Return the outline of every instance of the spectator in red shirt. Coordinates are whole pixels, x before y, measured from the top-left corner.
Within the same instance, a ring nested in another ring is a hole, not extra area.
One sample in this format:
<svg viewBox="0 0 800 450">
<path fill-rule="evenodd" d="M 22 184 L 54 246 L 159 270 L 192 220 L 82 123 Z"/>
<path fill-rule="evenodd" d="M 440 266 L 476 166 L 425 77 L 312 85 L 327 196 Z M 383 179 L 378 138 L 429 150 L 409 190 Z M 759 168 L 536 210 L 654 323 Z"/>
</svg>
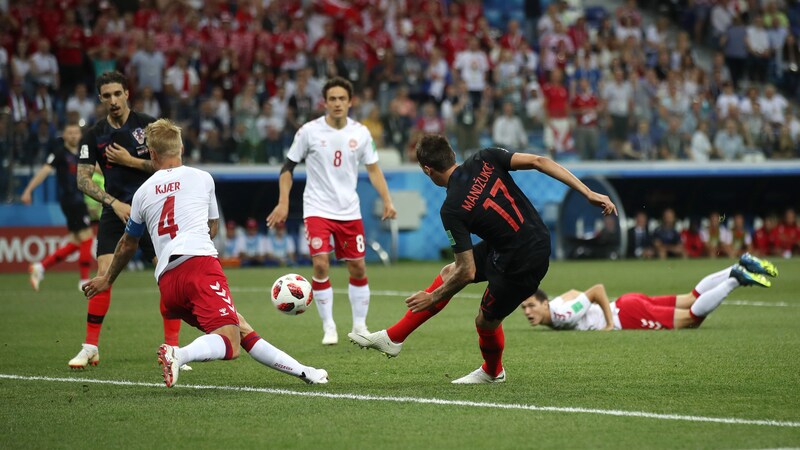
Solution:
<svg viewBox="0 0 800 450">
<path fill-rule="evenodd" d="M 777 225 L 777 216 L 770 214 L 764 220 L 763 226 L 754 232 L 753 241 L 754 249 L 758 256 L 765 256 L 772 255 L 774 246 L 773 237 L 773 232 Z"/>
<path fill-rule="evenodd" d="M 522 49 L 525 39 L 524 35 L 520 29 L 518 20 L 513 19 L 508 22 L 506 34 L 502 36 L 499 42 L 501 47 L 512 50 L 516 52 Z"/>
<path fill-rule="evenodd" d="M 589 80 L 586 78 L 581 78 L 578 83 L 578 87 L 577 92 L 571 103 L 571 107 L 575 114 L 575 148 L 581 159 L 588 160 L 595 159 L 599 140 L 599 136 L 598 117 L 601 105 L 591 87 Z"/>
<path fill-rule="evenodd" d="M 785 211 L 783 221 L 774 228 L 770 234 L 771 239 L 774 244 L 773 253 L 776 255 L 780 255 L 785 258 L 789 258 L 798 252 L 798 246 L 800 235 L 800 230 L 797 224 L 795 209 L 790 208 Z"/>
<path fill-rule="evenodd" d="M 733 217 L 733 224 L 731 228 L 732 242 L 731 246 L 737 257 L 745 253 L 749 253 L 753 251 L 752 240 L 749 230 L 746 228 L 744 216 L 740 213 L 736 213 Z"/>
<path fill-rule="evenodd" d="M 67 92 L 71 92 L 76 84 L 83 82 L 83 62 L 84 35 L 83 30 L 76 22 L 76 17 L 74 11 L 70 10 L 65 10 L 63 22 L 59 28 L 55 42 L 57 49 L 56 55 L 61 71 L 61 81 L 63 89 Z"/>
<path fill-rule="evenodd" d="M 706 255 L 706 247 L 701 237 L 699 230 L 699 222 L 695 219 L 691 219 L 689 227 L 680 232 L 681 239 L 685 252 L 685 256 L 692 258 L 698 258 Z"/>
<path fill-rule="evenodd" d="M 547 116 L 544 133 L 544 143 L 549 153 L 553 156 L 559 153 L 573 150 L 573 141 L 571 133 L 571 125 L 568 118 L 570 110 L 568 93 L 563 81 L 563 72 L 559 69 L 555 67 L 550 74 L 550 82 L 544 85 L 542 89 Z"/>
</svg>

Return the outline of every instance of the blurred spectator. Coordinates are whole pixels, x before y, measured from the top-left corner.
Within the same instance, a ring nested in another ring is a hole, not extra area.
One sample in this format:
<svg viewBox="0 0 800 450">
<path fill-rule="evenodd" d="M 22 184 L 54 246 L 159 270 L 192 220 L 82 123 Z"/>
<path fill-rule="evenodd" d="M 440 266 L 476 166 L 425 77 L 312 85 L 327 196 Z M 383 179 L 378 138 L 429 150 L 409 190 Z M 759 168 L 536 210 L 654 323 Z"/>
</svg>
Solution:
<svg viewBox="0 0 800 450">
<path fill-rule="evenodd" d="M 298 77 L 294 92 L 290 97 L 288 102 L 288 106 L 292 113 L 289 119 L 294 130 L 299 129 L 302 125 L 315 117 L 315 99 L 312 93 L 309 91 L 308 80 L 305 78 Z M 235 120 L 237 123 L 251 115 L 251 109 L 257 114 L 258 107 L 255 95 L 255 85 L 249 82 L 245 89 L 248 93 L 242 93 L 234 100 L 234 108 Z M 248 113 L 244 116 L 240 116 L 244 112 Z"/>
<path fill-rule="evenodd" d="M 741 80 L 745 74 L 745 70 L 748 62 L 748 48 L 746 42 L 746 36 L 749 32 L 744 26 L 740 17 L 737 14 L 733 19 L 733 23 L 727 30 L 721 39 L 721 44 L 725 58 L 726 63 L 729 69 L 734 88 L 738 89 Z"/>
<path fill-rule="evenodd" d="M 51 92 L 47 85 L 41 83 L 37 83 L 35 92 L 32 100 L 30 103 L 35 114 L 51 123 L 55 118 L 55 99 L 51 94 Z"/>
<path fill-rule="evenodd" d="M 402 158 L 406 157 L 406 151 L 409 140 L 409 132 L 411 128 L 411 122 L 409 118 L 400 114 L 400 108 L 399 104 L 393 102 L 390 106 L 389 112 L 384 120 L 384 131 L 387 138 L 385 143 L 399 152 Z"/>
<path fill-rule="evenodd" d="M 349 80 L 352 84 L 355 92 L 361 92 L 366 82 L 366 68 L 364 59 L 356 53 L 356 45 L 348 41 L 344 46 L 342 54 L 336 61 L 337 73 L 341 76 Z M 419 64 L 419 71 L 423 70 L 421 61 Z"/>
<path fill-rule="evenodd" d="M 789 33 L 786 37 L 783 47 L 780 50 L 781 58 L 780 77 L 783 89 L 788 96 L 796 98 L 798 94 L 798 88 L 800 85 L 800 46 L 796 37 L 793 33 Z"/>
<path fill-rule="evenodd" d="M 380 111 L 376 108 L 372 108 L 367 116 L 359 121 L 369 130 L 369 132 L 377 148 L 382 148 L 385 146 L 384 139 L 384 126 L 380 116 Z"/>
<path fill-rule="evenodd" d="M 772 53 L 768 34 L 763 24 L 763 18 L 760 14 L 756 14 L 753 18 L 752 23 L 746 30 L 746 35 L 745 42 L 748 55 L 748 63 L 750 67 L 750 76 L 751 80 L 759 83 L 765 83 L 767 80 L 767 75 Z"/>
<path fill-rule="evenodd" d="M 262 111 L 256 120 L 255 124 L 259 137 L 265 163 L 278 165 L 282 164 L 284 157 L 282 139 L 282 135 L 285 124 L 284 119 L 275 115 L 269 102 L 264 102 L 262 106 Z"/>
<path fill-rule="evenodd" d="M 630 257 L 648 259 L 652 258 L 655 254 L 652 237 L 648 225 L 648 219 L 647 214 L 643 211 L 637 211 L 635 218 L 635 222 L 633 226 L 628 229 L 627 250 L 627 256 Z"/>
<path fill-rule="evenodd" d="M 528 138 L 523 126 L 521 119 L 514 114 L 514 105 L 510 102 L 504 102 L 502 108 L 502 114 L 495 118 L 492 129 L 492 138 L 495 146 L 514 151 L 524 151 L 528 145 Z"/>
<path fill-rule="evenodd" d="M 690 219 L 688 227 L 681 231 L 680 237 L 686 257 L 695 258 L 706 256 L 706 248 L 699 229 L 699 223 L 697 219 Z"/>
<path fill-rule="evenodd" d="M 708 123 L 705 121 L 701 121 L 696 130 L 692 135 L 689 147 L 689 159 L 700 162 L 705 162 L 709 160 L 713 149 L 711 142 L 708 135 Z"/>
<path fill-rule="evenodd" d="M 717 115 L 718 119 L 723 120 L 727 118 L 729 114 L 729 110 L 732 108 L 738 110 L 739 104 L 740 103 L 739 96 L 734 91 L 734 87 L 732 83 L 727 82 L 723 84 L 723 92 L 717 97 L 716 106 Z"/>
<path fill-rule="evenodd" d="M 735 9 L 731 7 L 731 2 L 719 1 L 714 4 L 711 10 L 710 18 L 712 39 L 716 42 L 719 42 L 722 36 L 726 34 L 727 29 L 733 24 L 734 17 L 737 13 Z"/>
<path fill-rule="evenodd" d="M 31 56 L 29 52 L 29 45 L 27 40 L 22 38 L 17 41 L 16 50 L 12 55 L 11 60 L 11 79 L 20 83 L 23 88 L 27 88 L 28 92 L 32 92 L 32 77 L 29 77 L 31 69 Z"/>
<path fill-rule="evenodd" d="M 266 236 L 259 232 L 258 223 L 255 219 L 251 218 L 247 220 L 245 233 L 237 237 L 236 250 L 242 266 L 259 266 L 264 264 L 267 249 Z"/>
<path fill-rule="evenodd" d="M 164 79 L 164 86 L 166 93 L 171 97 L 171 114 L 174 120 L 182 122 L 190 119 L 194 109 L 197 95 L 199 91 L 200 79 L 195 69 L 189 65 L 186 56 L 179 54 L 176 58 L 174 65 L 167 70 Z"/>
<path fill-rule="evenodd" d="M 31 122 L 31 132 L 28 137 L 28 140 L 25 146 L 25 151 L 20 160 L 23 164 L 30 165 L 39 165 L 43 163 L 46 157 L 50 152 L 53 139 L 55 138 L 56 130 L 54 126 L 44 118 Z"/>
<path fill-rule="evenodd" d="M 775 243 L 774 240 L 776 236 L 774 232 L 778 224 L 777 216 L 770 214 L 764 218 L 763 226 L 755 231 L 753 237 L 753 246 L 756 253 L 760 256 L 768 256 L 774 254 Z"/>
<path fill-rule="evenodd" d="M 708 217 L 708 224 L 701 232 L 701 237 L 706 249 L 706 256 L 713 258 L 718 256 L 729 257 L 733 257 L 734 253 L 732 245 L 733 238 L 731 233 L 724 224 L 718 212 L 712 211 Z"/>
<path fill-rule="evenodd" d="M 572 137 L 571 124 L 569 120 L 570 109 L 569 100 L 569 94 L 566 87 L 563 82 L 563 72 L 559 69 L 551 70 L 549 83 L 545 84 L 542 89 L 544 100 L 544 108 L 547 114 L 544 132 L 544 143 L 547 150 L 551 156 L 565 152 L 574 150 L 574 141 Z"/>
<path fill-rule="evenodd" d="M 625 80 L 623 70 L 618 67 L 613 71 L 613 79 L 606 83 L 602 92 L 602 97 L 606 103 L 606 110 L 610 117 L 609 139 L 611 148 L 617 158 L 621 157 L 622 149 L 622 145 L 628 137 L 628 130 L 633 100 L 633 91 L 629 82 Z"/>
<path fill-rule="evenodd" d="M 95 78 L 105 73 L 117 70 L 118 61 L 115 50 L 110 47 L 109 42 L 104 40 L 99 46 L 91 49 L 87 52 L 90 58 Z"/>
<path fill-rule="evenodd" d="M 238 236 L 244 232 L 237 225 L 235 221 L 231 220 L 226 221 L 225 234 L 225 242 L 221 257 L 225 259 L 235 258 L 238 265 Z"/>
<path fill-rule="evenodd" d="M 21 79 L 17 78 L 13 80 L 7 103 L 10 109 L 10 118 L 13 123 L 27 123 L 31 112 L 31 107 L 23 92 L 23 83 Z"/>
<path fill-rule="evenodd" d="M 223 140 L 219 131 L 215 128 L 205 131 L 205 138 L 199 145 L 200 158 L 203 163 L 238 163 L 238 158 L 235 142 L 229 143 Z"/>
<path fill-rule="evenodd" d="M 769 83 L 764 89 L 764 95 L 758 100 L 761 107 L 761 111 L 765 120 L 776 128 L 782 125 L 785 121 L 785 117 L 784 112 L 788 106 L 788 102 L 781 94 L 777 93 L 774 86 Z"/>
<path fill-rule="evenodd" d="M 656 252 L 660 259 L 665 259 L 669 256 L 676 256 L 686 258 L 686 253 L 682 243 L 680 233 L 677 231 L 675 221 L 675 213 L 673 209 L 667 208 L 662 215 L 662 223 L 657 227 L 653 233 L 653 241 Z"/>
<path fill-rule="evenodd" d="M 161 108 L 157 98 L 155 96 L 151 87 L 144 87 L 141 92 L 137 97 L 141 102 L 141 109 L 134 109 L 155 118 L 161 117 Z"/>
<path fill-rule="evenodd" d="M 792 159 L 798 157 L 797 145 L 792 138 L 789 124 L 785 124 L 780 127 L 777 137 L 776 137 L 773 149 L 771 153 L 771 158 L 776 159 Z"/>
<path fill-rule="evenodd" d="M 38 85 L 42 85 L 46 87 L 48 91 L 53 92 L 59 88 L 59 68 L 57 59 L 50 51 L 50 44 L 48 40 L 43 38 L 39 40 L 37 50 L 31 55 L 30 62 L 30 74 L 34 83 Z"/>
<path fill-rule="evenodd" d="M 527 96 L 525 106 L 527 123 L 529 128 L 541 128 L 545 120 L 544 100 L 540 92 L 540 85 L 534 80 L 529 82 L 526 88 Z"/>
<path fill-rule="evenodd" d="M 141 91 L 145 87 L 150 87 L 158 99 L 162 102 L 162 94 L 164 87 L 164 73 L 167 62 L 164 54 L 160 50 L 156 49 L 154 39 L 152 35 L 148 35 L 145 39 L 143 48 L 136 51 L 132 56 L 129 64 L 129 68 L 132 72 L 136 80 L 136 85 L 137 91 Z"/>
<path fill-rule="evenodd" d="M 687 159 L 686 144 L 680 132 L 680 127 L 681 123 L 679 117 L 668 117 L 668 128 L 659 141 L 659 158 L 664 160 Z"/>
<path fill-rule="evenodd" d="M 55 35 L 54 45 L 57 50 L 56 54 L 61 73 L 60 83 L 64 92 L 71 92 L 75 85 L 86 82 L 84 59 L 84 50 L 87 46 L 87 40 L 85 34 L 85 28 L 78 23 L 75 11 L 71 8 L 65 8 L 63 11 L 63 18 L 61 23 L 55 28 L 57 32 Z"/>
<path fill-rule="evenodd" d="M 575 149 L 583 160 L 591 160 L 596 158 L 596 154 L 599 143 L 599 134 L 598 119 L 601 106 L 587 78 L 580 78 L 576 95 L 573 97 L 571 105 L 572 110 L 575 114 Z"/>
<path fill-rule="evenodd" d="M 658 147 L 652 135 L 649 122 L 646 120 L 640 120 L 636 131 L 622 147 L 622 151 L 620 156 L 624 159 L 639 160 L 655 160 L 658 156 Z"/>
<path fill-rule="evenodd" d="M 733 217 L 733 224 L 731 227 L 731 234 L 732 238 L 731 243 L 731 248 L 735 257 L 741 256 L 744 253 L 749 253 L 753 251 L 752 240 L 751 234 L 745 225 L 745 219 L 743 213 L 736 213 Z"/>
<path fill-rule="evenodd" d="M 292 266 L 296 264 L 296 252 L 295 241 L 293 237 L 287 233 L 286 227 L 285 223 L 279 223 L 272 227 L 266 237 L 264 260 L 267 266 Z"/>
<path fill-rule="evenodd" d="M 76 84 L 74 92 L 68 99 L 66 105 L 66 112 L 74 111 L 78 113 L 81 127 L 94 123 L 95 104 L 94 97 L 90 98 L 88 96 L 87 88 L 85 84 Z M 144 111 L 137 110 L 146 114 L 150 114 Z"/>
<path fill-rule="evenodd" d="M 724 129 L 718 131 L 714 139 L 714 153 L 715 157 L 721 159 L 729 161 L 739 159 L 743 156 L 745 149 L 744 141 L 737 128 L 736 122 L 732 119 L 727 119 L 724 123 Z"/>
<path fill-rule="evenodd" d="M 779 255 L 785 258 L 789 258 L 798 252 L 800 243 L 800 228 L 798 227 L 795 210 L 789 207 L 784 213 L 783 219 L 770 233 L 770 241 L 774 246 L 772 252 L 775 255 Z"/>
<path fill-rule="evenodd" d="M 458 53 L 454 63 L 454 69 L 459 71 L 461 78 L 465 83 L 471 97 L 473 105 L 480 105 L 481 96 L 486 85 L 486 76 L 490 68 L 488 59 L 484 51 L 480 48 L 480 44 L 477 37 L 473 36 L 469 38 L 468 49 Z"/>
</svg>

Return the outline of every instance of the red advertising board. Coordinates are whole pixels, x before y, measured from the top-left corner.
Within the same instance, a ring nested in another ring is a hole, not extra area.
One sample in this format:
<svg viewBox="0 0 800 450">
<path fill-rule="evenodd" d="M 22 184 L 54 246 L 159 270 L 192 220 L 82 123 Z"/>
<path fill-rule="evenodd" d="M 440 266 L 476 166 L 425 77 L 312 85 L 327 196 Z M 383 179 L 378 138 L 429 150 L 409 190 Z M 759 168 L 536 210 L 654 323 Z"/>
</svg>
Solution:
<svg viewBox="0 0 800 450">
<path fill-rule="evenodd" d="M 69 241 L 69 236 L 65 227 L 0 227 L 0 273 L 27 272 L 30 263 L 39 261 Z M 78 271 L 78 253 L 76 252 L 64 261 L 48 269 L 48 271 Z"/>
</svg>

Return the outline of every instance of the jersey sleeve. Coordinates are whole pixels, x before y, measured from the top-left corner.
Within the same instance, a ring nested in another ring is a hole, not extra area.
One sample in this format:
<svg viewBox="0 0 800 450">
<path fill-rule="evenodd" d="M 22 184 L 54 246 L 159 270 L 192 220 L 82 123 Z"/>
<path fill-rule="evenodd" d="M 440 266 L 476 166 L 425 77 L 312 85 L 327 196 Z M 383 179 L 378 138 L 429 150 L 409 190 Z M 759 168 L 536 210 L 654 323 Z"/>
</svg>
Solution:
<svg viewBox="0 0 800 450">
<path fill-rule="evenodd" d="M 378 156 L 377 152 L 376 145 L 371 135 L 365 127 L 363 127 L 365 132 L 363 133 L 364 137 L 363 142 L 359 149 L 361 161 L 366 165 L 374 164 L 378 162 Z"/>
<path fill-rule="evenodd" d="M 511 160 L 513 153 L 505 149 L 501 148 L 489 148 L 482 151 L 483 153 L 482 158 L 485 160 L 490 160 L 502 168 L 507 171 L 511 171 Z"/>
<path fill-rule="evenodd" d="M 450 244 L 455 253 L 460 253 L 472 249 L 472 242 L 470 233 L 467 226 L 459 216 L 446 208 L 442 208 L 440 212 L 441 219 Z"/>
<path fill-rule="evenodd" d="M 306 157 L 308 150 L 308 126 L 304 124 L 297 132 L 290 148 L 286 156 L 288 159 L 296 163 L 302 162 Z"/>
<path fill-rule="evenodd" d="M 145 222 L 142 210 L 142 199 L 140 194 L 141 190 L 138 190 L 134 195 L 131 205 L 130 217 L 126 225 L 125 232 L 134 237 L 141 237 L 145 229 Z"/>
<path fill-rule="evenodd" d="M 57 164 L 56 159 L 57 159 L 55 153 L 49 153 L 46 159 L 45 163 L 50 166 L 54 168 L 55 168 Z"/>
<path fill-rule="evenodd" d="M 550 306 L 552 314 L 558 321 L 563 326 L 570 328 L 574 326 L 589 310 L 591 303 L 587 296 L 582 292 L 577 298 L 569 301 L 554 302 L 550 302 Z"/>
<path fill-rule="evenodd" d="M 215 194 L 215 184 L 213 179 L 210 174 L 206 174 L 206 178 L 209 191 L 209 196 L 210 198 L 208 216 L 209 220 L 219 219 L 219 210 L 217 200 Z"/>
<path fill-rule="evenodd" d="M 96 142 L 96 138 L 92 129 L 82 138 L 79 148 L 79 164 L 89 164 L 94 166 L 97 161 L 97 156 L 96 151 L 97 147 Z"/>
</svg>

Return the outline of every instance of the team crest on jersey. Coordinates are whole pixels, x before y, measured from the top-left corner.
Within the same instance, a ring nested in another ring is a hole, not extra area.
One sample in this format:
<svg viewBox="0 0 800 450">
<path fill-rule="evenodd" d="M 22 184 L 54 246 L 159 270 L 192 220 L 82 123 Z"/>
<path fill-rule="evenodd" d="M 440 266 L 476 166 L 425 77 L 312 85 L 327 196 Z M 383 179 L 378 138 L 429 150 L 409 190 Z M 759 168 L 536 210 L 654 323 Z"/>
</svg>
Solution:
<svg viewBox="0 0 800 450">
<path fill-rule="evenodd" d="M 351 149 L 355 149 L 356 148 L 358 144 L 356 140 L 354 139 L 350 139 L 349 142 L 349 146 Z"/>
<path fill-rule="evenodd" d="M 82 145 L 80 149 L 80 153 L 79 157 L 84 159 L 87 158 L 88 158 L 88 145 L 84 144 L 85 145 Z"/>
<path fill-rule="evenodd" d="M 316 250 L 320 249 L 322 246 L 322 239 L 318 237 L 314 237 L 311 241 L 311 247 Z"/>
<path fill-rule="evenodd" d="M 137 128 L 131 132 L 133 136 L 140 145 L 144 144 L 145 138 L 145 133 L 143 129 L 141 128 Z"/>
</svg>

